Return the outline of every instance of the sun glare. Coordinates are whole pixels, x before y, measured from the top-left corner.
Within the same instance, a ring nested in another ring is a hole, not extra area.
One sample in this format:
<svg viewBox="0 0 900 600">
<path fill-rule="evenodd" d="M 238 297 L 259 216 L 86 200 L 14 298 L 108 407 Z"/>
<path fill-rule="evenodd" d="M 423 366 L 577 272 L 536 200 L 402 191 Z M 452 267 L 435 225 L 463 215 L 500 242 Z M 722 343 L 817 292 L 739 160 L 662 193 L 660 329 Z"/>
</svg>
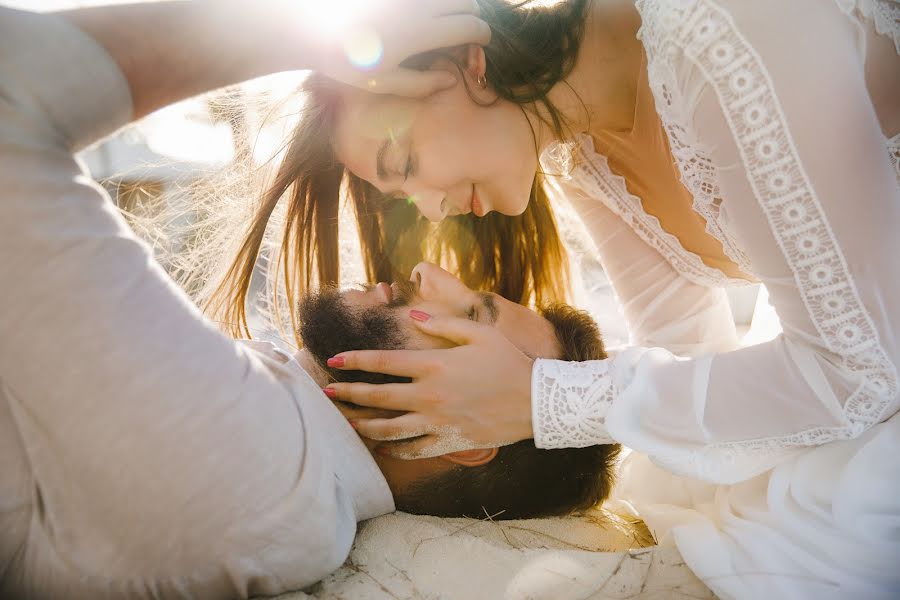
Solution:
<svg viewBox="0 0 900 600">
<path fill-rule="evenodd" d="M 383 57 L 383 45 L 377 32 L 370 28 L 357 28 L 344 37 L 343 47 L 349 61 L 358 68 L 367 69 L 373 69 L 379 65 Z"/>
<path fill-rule="evenodd" d="M 374 3 L 368 0 L 299 0 L 298 5 L 304 16 L 309 19 L 316 29 L 326 35 L 340 35 L 349 29 L 371 10 Z"/>
<path fill-rule="evenodd" d="M 363 25 L 366 16 L 379 8 L 380 3 L 374 0 L 295 0 L 286 2 L 296 13 L 302 24 L 303 29 L 317 35 L 339 41 L 349 61 L 358 68 L 372 69 L 378 66 L 382 60 L 384 47 L 381 38 L 375 30 Z"/>
</svg>

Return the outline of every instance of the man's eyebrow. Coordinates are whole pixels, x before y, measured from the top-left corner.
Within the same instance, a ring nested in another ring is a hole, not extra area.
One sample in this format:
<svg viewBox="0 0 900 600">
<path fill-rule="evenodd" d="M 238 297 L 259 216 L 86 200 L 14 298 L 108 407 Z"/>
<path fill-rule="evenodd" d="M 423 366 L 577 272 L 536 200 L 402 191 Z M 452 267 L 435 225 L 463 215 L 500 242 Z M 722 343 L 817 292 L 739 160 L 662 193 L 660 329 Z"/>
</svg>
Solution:
<svg viewBox="0 0 900 600">
<path fill-rule="evenodd" d="M 384 160 L 392 142 L 391 138 L 386 138 L 379 147 L 376 154 L 376 172 L 379 178 L 383 179 L 387 179 L 387 168 L 385 167 Z"/>
<path fill-rule="evenodd" d="M 484 308 L 487 310 L 491 324 L 493 324 L 497 321 L 499 310 L 492 294 L 485 292 L 481 292 L 479 295 Z"/>
</svg>

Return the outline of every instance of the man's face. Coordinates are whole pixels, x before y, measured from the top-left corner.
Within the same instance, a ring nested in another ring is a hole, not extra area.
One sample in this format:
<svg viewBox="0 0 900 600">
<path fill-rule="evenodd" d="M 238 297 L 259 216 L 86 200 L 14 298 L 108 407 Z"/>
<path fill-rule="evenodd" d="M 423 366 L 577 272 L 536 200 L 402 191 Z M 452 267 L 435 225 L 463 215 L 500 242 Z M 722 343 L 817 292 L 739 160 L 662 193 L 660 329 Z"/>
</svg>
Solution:
<svg viewBox="0 0 900 600">
<path fill-rule="evenodd" d="M 453 347 L 452 342 L 423 334 L 414 324 L 408 313 L 414 308 L 434 316 L 448 316 L 471 319 L 498 329 L 526 355 L 536 358 L 557 358 L 561 352 L 551 323 L 534 311 L 496 295 L 471 290 L 450 273 L 431 263 L 421 263 L 414 268 L 409 281 L 377 284 L 361 290 L 327 291 L 307 297 L 300 307 L 300 334 L 306 352 L 312 355 L 319 367 L 336 380 L 381 383 L 397 381 L 397 378 L 365 373 L 327 369 L 325 360 L 343 351 L 366 349 L 436 349 Z M 413 481 L 448 470 L 459 463 L 451 456 L 413 461 L 403 461 L 372 453 L 395 495 Z M 369 418 L 397 416 L 389 411 L 339 407 L 350 418 Z M 370 440 L 363 440 L 373 452 L 377 445 Z M 494 454 L 484 454 L 485 463 Z"/>
<path fill-rule="evenodd" d="M 415 327 L 408 313 L 412 308 L 436 317 L 447 316 L 470 319 L 496 328 L 524 353 L 532 357 L 551 357 L 559 354 L 558 344 L 553 328 L 549 322 L 536 312 L 494 294 L 471 290 L 454 276 L 434 264 L 424 262 L 414 267 L 409 281 L 388 284 L 383 282 L 365 289 L 343 291 L 340 296 L 347 310 L 357 312 L 379 312 L 392 316 L 395 321 L 399 347 L 407 349 L 435 349 L 453 347 L 452 343 L 444 339 L 428 336 Z"/>
</svg>

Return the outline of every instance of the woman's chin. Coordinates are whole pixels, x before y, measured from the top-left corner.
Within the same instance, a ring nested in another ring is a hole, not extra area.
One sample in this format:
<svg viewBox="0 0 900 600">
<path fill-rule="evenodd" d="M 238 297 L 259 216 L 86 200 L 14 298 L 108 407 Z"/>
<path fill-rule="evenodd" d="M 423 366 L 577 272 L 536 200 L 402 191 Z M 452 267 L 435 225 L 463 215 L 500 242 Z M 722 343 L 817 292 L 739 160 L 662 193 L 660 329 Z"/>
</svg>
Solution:
<svg viewBox="0 0 900 600">
<path fill-rule="evenodd" d="M 513 217 L 518 216 L 524 213 L 528 206 L 528 202 L 527 201 L 523 203 L 517 202 L 499 202 L 494 205 L 487 206 L 485 216 L 486 216 L 493 212 L 501 215 Z"/>
<path fill-rule="evenodd" d="M 492 211 L 503 215 L 512 217 L 519 216 L 524 213 L 527 207 L 527 203 L 520 206 L 508 207 L 492 209 Z"/>
</svg>

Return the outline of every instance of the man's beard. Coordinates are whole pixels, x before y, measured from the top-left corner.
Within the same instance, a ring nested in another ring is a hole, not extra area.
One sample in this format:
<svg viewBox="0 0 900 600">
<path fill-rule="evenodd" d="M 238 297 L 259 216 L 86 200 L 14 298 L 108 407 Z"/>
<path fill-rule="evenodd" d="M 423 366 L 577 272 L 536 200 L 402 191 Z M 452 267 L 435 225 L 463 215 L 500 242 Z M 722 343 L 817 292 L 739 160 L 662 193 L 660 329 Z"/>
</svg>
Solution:
<svg viewBox="0 0 900 600">
<path fill-rule="evenodd" d="M 333 380 L 345 382 L 387 383 L 408 382 L 408 378 L 358 371 L 333 369 L 327 366 L 326 361 L 338 353 L 353 350 L 386 349 L 402 349 L 408 341 L 391 308 L 402 305 L 400 300 L 388 304 L 356 309 L 347 305 L 339 290 L 327 289 L 307 295 L 302 301 L 299 308 L 299 333 L 305 348 L 315 359 L 319 365 Z"/>
</svg>

